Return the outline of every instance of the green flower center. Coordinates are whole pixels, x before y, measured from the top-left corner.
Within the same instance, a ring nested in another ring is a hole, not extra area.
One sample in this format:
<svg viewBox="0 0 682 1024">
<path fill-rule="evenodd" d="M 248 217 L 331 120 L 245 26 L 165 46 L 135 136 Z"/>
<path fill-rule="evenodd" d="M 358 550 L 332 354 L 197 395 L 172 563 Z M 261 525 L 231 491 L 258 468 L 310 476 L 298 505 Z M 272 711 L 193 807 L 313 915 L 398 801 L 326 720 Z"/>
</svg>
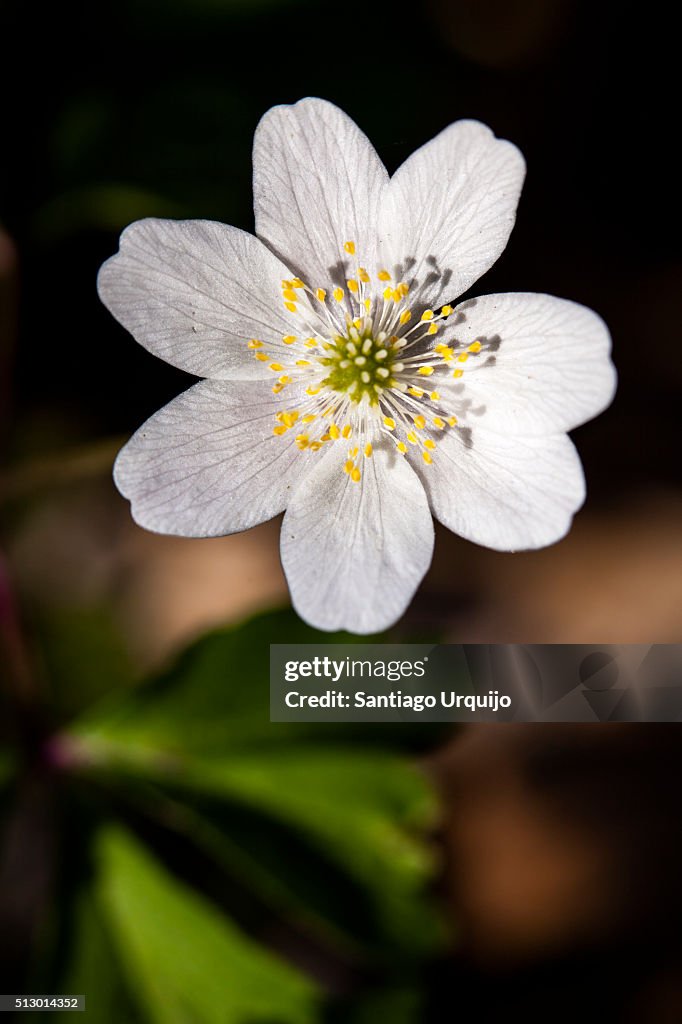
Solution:
<svg viewBox="0 0 682 1024">
<path fill-rule="evenodd" d="M 322 384 L 337 392 L 344 394 L 352 401 L 358 403 L 367 398 L 371 405 L 377 405 L 383 390 L 394 385 L 393 375 L 396 353 L 393 347 L 382 332 L 376 339 L 367 329 L 362 333 L 352 328 L 347 336 L 335 336 L 325 347 L 329 354 L 319 361 L 330 370 Z"/>
</svg>

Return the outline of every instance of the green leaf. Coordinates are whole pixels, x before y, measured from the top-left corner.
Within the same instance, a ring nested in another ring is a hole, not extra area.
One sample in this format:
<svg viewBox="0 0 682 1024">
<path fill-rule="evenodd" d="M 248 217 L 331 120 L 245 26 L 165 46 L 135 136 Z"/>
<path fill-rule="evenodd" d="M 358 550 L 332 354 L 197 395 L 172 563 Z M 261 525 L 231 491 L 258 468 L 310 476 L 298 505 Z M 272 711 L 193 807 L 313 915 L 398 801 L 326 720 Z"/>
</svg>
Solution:
<svg viewBox="0 0 682 1024">
<path fill-rule="evenodd" d="M 88 1024 L 118 1024 L 122 1021 L 133 1024 L 142 1020 L 126 990 L 114 948 L 100 907 L 90 886 L 84 883 L 73 899 L 70 909 L 67 934 L 62 936 L 66 961 L 53 991 L 85 995 Z M 54 1015 L 55 1024 L 73 1024 L 73 1015 L 70 1011 Z"/>
<path fill-rule="evenodd" d="M 434 800 L 423 778 L 405 761 L 387 754 L 342 748 L 327 750 L 293 750 L 187 765 L 180 784 L 248 805 L 306 835 L 317 849 L 365 886 L 382 919 L 385 930 L 396 939 L 407 935 L 413 943 L 412 926 L 418 922 L 427 925 L 420 908 L 419 893 L 433 870 L 432 856 L 416 830 L 434 822 L 435 813 Z M 433 928 L 425 928 L 420 937 L 430 942 Z"/>
<path fill-rule="evenodd" d="M 372 726 L 363 724 L 270 723 L 269 718 L 269 642 L 319 642 L 320 635 L 287 611 L 264 615 L 235 628 L 210 634 L 191 647 L 170 670 L 148 685 L 105 702 L 73 725 L 70 737 L 86 775 L 95 776 L 153 819 L 159 816 L 216 860 L 236 882 L 277 913 L 293 916 L 315 930 L 327 930 L 338 942 L 372 948 L 376 955 L 432 949 L 442 934 L 425 892 L 434 864 L 427 836 L 437 817 L 436 800 L 425 778 L 396 749 L 412 744 L 415 736 L 439 735 L 431 726 Z M 325 640 L 340 642 L 347 638 L 322 634 Z"/>
<path fill-rule="evenodd" d="M 97 891 L 122 965 L 131 988 L 153 1022 L 168 1024 L 305 1024 L 316 1019 L 316 993 L 312 983 L 253 942 L 199 895 L 177 882 L 129 833 L 111 826 L 101 832 L 96 850 L 99 866 Z"/>
</svg>

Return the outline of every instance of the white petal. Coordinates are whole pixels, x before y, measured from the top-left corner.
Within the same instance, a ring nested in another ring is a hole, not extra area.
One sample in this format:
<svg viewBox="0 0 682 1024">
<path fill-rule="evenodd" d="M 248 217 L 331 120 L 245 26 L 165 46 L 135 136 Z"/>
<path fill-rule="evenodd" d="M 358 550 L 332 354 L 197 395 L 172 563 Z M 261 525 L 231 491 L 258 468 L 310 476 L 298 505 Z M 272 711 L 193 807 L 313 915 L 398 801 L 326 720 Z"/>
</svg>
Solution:
<svg viewBox="0 0 682 1024">
<path fill-rule="evenodd" d="M 434 306 L 456 298 L 493 265 L 504 249 L 514 224 L 516 209 L 525 173 L 525 163 L 519 150 L 509 142 L 495 138 L 489 128 L 479 122 L 464 120 L 451 125 L 407 159 L 391 180 L 382 209 L 380 233 L 392 260 L 400 265 L 399 276 L 412 283 L 410 301 L 419 305 Z"/>
<path fill-rule="evenodd" d="M 369 268 L 375 265 L 379 201 L 389 177 L 371 143 L 350 118 L 332 103 L 309 97 L 293 105 L 273 107 L 262 119 L 255 134 L 253 155 L 255 220 L 257 234 L 313 287 L 328 287 L 330 282 L 354 276 L 358 263 Z M 343 248 L 346 241 L 356 242 L 356 256 L 347 255 Z"/>
<path fill-rule="evenodd" d="M 393 450 L 376 449 L 371 459 L 362 459 L 362 479 L 356 484 L 342 471 L 347 449 L 337 443 L 321 459 L 296 489 L 284 518 L 281 537 L 282 561 L 296 611 L 309 623 L 322 630 L 346 629 L 363 634 L 380 631 L 392 625 L 403 613 L 430 564 L 433 547 L 433 526 L 424 490 L 406 461 Z"/>
<path fill-rule="evenodd" d="M 584 477 L 576 450 L 566 434 L 540 438 L 516 438 L 475 427 L 472 431 L 457 428 L 448 432 L 439 443 L 430 466 L 416 466 L 428 495 L 433 515 L 452 531 L 471 541 L 497 550 L 510 551 L 543 547 L 558 540 L 568 532 L 573 514 L 582 505 L 585 495 Z"/>
<path fill-rule="evenodd" d="M 138 524 L 154 532 L 192 537 L 220 536 L 244 530 L 273 517 L 283 510 L 306 459 L 294 445 L 295 428 L 282 436 L 274 436 L 275 413 L 282 408 L 266 383 L 244 382 L 237 384 L 205 381 L 198 383 L 151 417 L 122 449 L 115 463 L 114 478 L 120 492 L 132 502 L 132 516 Z"/>
<path fill-rule="evenodd" d="M 264 364 L 257 362 L 246 345 L 250 339 L 262 340 L 272 352 L 282 351 L 282 337 L 292 332 L 290 319 L 283 308 L 281 280 L 290 277 L 290 272 L 257 238 L 231 226 L 209 221 L 175 221 L 149 218 L 132 224 L 121 235 L 119 252 L 102 266 L 98 279 L 99 297 L 124 327 L 149 351 L 182 370 L 207 378 L 258 380 L 267 375 Z"/>
<path fill-rule="evenodd" d="M 452 335 L 464 348 L 476 341 L 482 342 L 482 351 L 468 358 L 462 378 L 448 388 L 440 388 L 444 396 L 451 388 L 459 399 L 471 404 L 468 422 L 475 427 L 478 423 L 487 430 L 532 435 L 569 430 L 591 419 L 609 405 L 615 392 L 616 374 L 610 359 L 610 337 L 607 327 L 598 315 L 580 304 L 542 294 L 509 293 L 479 297 L 463 303 L 451 318 Z"/>
</svg>

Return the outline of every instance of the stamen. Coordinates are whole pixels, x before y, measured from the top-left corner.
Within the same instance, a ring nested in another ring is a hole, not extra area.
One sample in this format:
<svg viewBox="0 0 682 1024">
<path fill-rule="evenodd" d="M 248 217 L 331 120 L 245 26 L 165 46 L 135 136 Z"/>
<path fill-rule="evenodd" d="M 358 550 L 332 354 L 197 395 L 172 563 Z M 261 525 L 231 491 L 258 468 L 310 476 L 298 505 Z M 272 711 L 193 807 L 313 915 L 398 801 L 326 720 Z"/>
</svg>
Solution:
<svg viewBox="0 0 682 1024">
<path fill-rule="evenodd" d="M 456 427 L 458 420 L 442 402 L 440 392 L 419 387 L 414 378 L 444 374 L 447 366 L 455 380 L 463 375 L 460 365 L 482 350 L 483 344 L 479 339 L 466 346 L 459 342 L 433 345 L 430 338 L 446 328 L 445 319 L 454 312 L 452 305 L 422 310 L 416 317 L 404 302 L 411 289 L 406 281 L 393 282 L 391 272 L 384 267 L 370 275 L 367 268 L 341 257 L 349 275 L 344 286 L 311 287 L 298 277 L 281 282 L 283 306 L 295 316 L 295 334 L 284 335 L 281 348 L 274 357 L 264 352 L 265 342 L 255 338 L 246 341 L 256 360 L 267 364 L 278 377 L 272 391 L 276 396 L 286 387 L 301 384 L 305 394 L 301 408 L 278 411 L 272 431 L 280 437 L 298 422 L 302 431 L 293 438 L 299 451 L 319 452 L 326 444 L 357 437 L 343 468 L 353 482 L 360 482 L 362 457 L 371 459 L 378 436 L 392 433 L 396 452 L 405 456 L 411 444 L 428 465 L 437 446 L 430 433 Z M 289 359 L 283 348 L 298 344 L 305 348 L 307 358 Z M 356 257 L 355 241 L 342 243 L 345 255 Z M 330 295 L 338 305 L 326 304 Z"/>
</svg>

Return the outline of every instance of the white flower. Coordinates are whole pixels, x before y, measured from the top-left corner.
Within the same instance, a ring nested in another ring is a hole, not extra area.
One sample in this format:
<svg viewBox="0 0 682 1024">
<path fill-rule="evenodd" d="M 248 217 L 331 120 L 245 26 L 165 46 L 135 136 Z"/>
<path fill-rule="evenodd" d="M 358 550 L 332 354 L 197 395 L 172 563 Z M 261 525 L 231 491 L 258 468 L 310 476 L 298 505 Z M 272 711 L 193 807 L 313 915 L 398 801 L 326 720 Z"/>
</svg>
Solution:
<svg viewBox="0 0 682 1024">
<path fill-rule="evenodd" d="M 412 155 L 391 178 L 363 133 L 341 110 L 317 98 L 269 110 L 257 129 L 254 147 L 255 236 L 216 222 L 147 219 L 124 230 L 119 253 L 101 267 L 98 290 L 105 305 L 145 348 L 177 367 L 204 378 L 147 421 L 118 455 L 114 477 L 140 525 L 161 533 L 205 538 L 245 530 L 284 511 L 280 553 L 295 607 L 301 616 L 319 629 L 368 633 L 388 627 L 402 614 L 431 562 L 434 536 L 431 514 L 462 537 L 499 550 L 537 548 L 561 539 L 584 498 L 584 478 L 577 454 L 566 433 L 606 408 L 616 387 L 608 331 L 599 317 L 583 306 L 544 294 L 493 294 L 451 305 L 501 255 L 511 231 L 524 174 L 521 152 L 476 121 L 458 121 Z"/>
</svg>

